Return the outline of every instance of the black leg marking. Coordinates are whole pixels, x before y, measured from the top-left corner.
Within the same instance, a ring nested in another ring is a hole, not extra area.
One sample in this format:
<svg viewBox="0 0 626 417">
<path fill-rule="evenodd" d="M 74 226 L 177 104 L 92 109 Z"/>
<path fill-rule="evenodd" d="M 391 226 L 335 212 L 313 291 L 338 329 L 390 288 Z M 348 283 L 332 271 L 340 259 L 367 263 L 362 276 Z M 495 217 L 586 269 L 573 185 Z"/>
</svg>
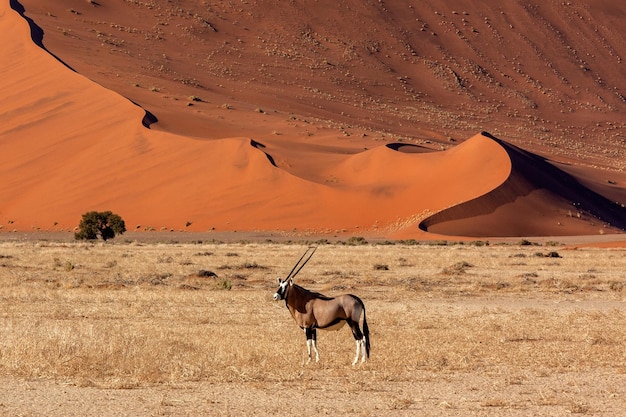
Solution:
<svg viewBox="0 0 626 417">
<path fill-rule="evenodd" d="M 352 331 L 354 337 L 356 341 L 364 339 L 363 338 L 363 333 L 362 333 L 358 323 L 356 322 L 349 321 L 348 323 Z"/>
<path fill-rule="evenodd" d="M 316 340 L 316 329 L 314 328 L 306 328 L 305 331 L 307 340 Z"/>
</svg>

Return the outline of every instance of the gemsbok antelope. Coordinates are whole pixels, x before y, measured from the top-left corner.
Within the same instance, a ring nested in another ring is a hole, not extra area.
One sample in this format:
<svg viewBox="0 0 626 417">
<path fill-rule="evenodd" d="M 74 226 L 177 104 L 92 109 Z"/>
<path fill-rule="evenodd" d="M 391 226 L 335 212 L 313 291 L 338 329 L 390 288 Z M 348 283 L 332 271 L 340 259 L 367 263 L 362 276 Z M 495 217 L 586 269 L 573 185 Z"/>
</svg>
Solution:
<svg viewBox="0 0 626 417">
<path fill-rule="evenodd" d="M 293 279 L 309 260 L 317 248 L 309 247 L 286 278 L 282 280 L 278 278 L 279 287 L 273 296 L 274 300 L 285 300 L 286 306 L 299 327 L 305 331 L 307 344 L 308 358 L 307 365 L 312 360 L 312 351 L 315 351 L 316 362 L 319 362 L 319 354 L 316 341 L 317 337 L 316 329 L 329 330 L 339 330 L 347 323 L 351 329 L 356 342 L 356 355 L 351 365 L 356 365 L 361 355 L 361 362 L 365 362 L 370 353 L 370 344 L 369 331 L 366 319 L 366 313 L 364 304 L 361 299 L 354 295 L 350 294 L 341 295 L 336 297 L 328 297 L 319 293 L 308 290 L 294 283 Z M 363 319 L 363 330 L 362 332 L 359 323 L 362 315 Z M 303 260 L 308 253 L 307 259 Z"/>
</svg>

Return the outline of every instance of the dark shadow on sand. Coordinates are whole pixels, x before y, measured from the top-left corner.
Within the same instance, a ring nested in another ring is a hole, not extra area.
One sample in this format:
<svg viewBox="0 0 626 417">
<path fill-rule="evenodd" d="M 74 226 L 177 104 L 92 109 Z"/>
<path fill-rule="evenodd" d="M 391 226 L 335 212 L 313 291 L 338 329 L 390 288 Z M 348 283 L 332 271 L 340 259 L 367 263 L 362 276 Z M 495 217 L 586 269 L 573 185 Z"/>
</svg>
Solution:
<svg viewBox="0 0 626 417">
<path fill-rule="evenodd" d="M 263 149 L 267 147 L 263 144 L 252 139 L 251 138 L 250 144 L 257 149 L 258 149 L 264 153 L 270 162 L 274 167 L 278 167 L 274 160 L 272 156 L 263 150 Z"/>
<path fill-rule="evenodd" d="M 158 122 L 158 118 L 152 113 L 149 111 L 144 109 L 145 113 L 145 114 L 142 120 L 142 125 L 145 127 L 149 129 L 152 124 Z M 132 102 L 139 107 L 142 107 L 136 103 Z"/>
<path fill-rule="evenodd" d="M 503 184 L 490 192 L 477 198 L 441 211 L 422 221 L 419 225 L 420 230 L 433 231 L 432 227 L 442 223 L 491 214 L 499 207 L 514 202 L 516 199 L 530 195 L 533 191 L 542 190 L 550 195 L 556 200 L 562 201 L 571 206 L 573 210 L 585 212 L 599 222 L 603 222 L 622 230 L 626 230 L 626 208 L 586 187 L 575 177 L 555 166 L 542 157 L 524 150 L 501 140 L 485 131 L 483 135 L 497 142 L 507 153 L 511 161 L 512 169 L 510 176 Z M 485 230 L 483 235 L 477 236 L 464 230 L 459 230 L 457 234 L 478 237 L 489 236 L 493 231 Z M 499 226 L 500 231 L 499 235 L 514 236 L 513 232 Z"/>
<path fill-rule="evenodd" d="M 39 26 L 29 17 L 25 15 L 26 10 L 20 2 L 16 0 L 10 0 L 10 7 L 18 13 L 28 24 L 30 28 L 31 36 L 32 41 L 62 64 L 67 68 L 76 73 L 77 71 L 53 53 L 45 47 L 43 42 L 44 34 L 44 30 Z M 148 129 L 154 123 L 158 122 L 157 117 L 152 113 L 144 109 L 145 114 L 142 120 L 142 125 Z M 132 103 L 140 107 L 142 107 L 134 102 Z"/>
<path fill-rule="evenodd" d="M 31 34 L 31 38 L 34 43 L 38 46 L 44 50 L 69 69 L 76 72 L 73 68 L 53 53 L 47 49 L 43 43 L 44 32 L 42 28 L 35 23 L 31 18 L 25 15 L 25 8 L 16 0 L 10 0 L 10 7 L 18 13 L 29 25 Z"/>
<path fill-rule="evenodd" d="M 390 149 L 402 153 L 412 154 L 415 153 L 424 153 L 435 152 L 435 150 L 427 148 L 422 146 L 412 144 L 400 143 L 396 142 L 394 143 L 386 144 L 385 146 Z"/>
</svg>

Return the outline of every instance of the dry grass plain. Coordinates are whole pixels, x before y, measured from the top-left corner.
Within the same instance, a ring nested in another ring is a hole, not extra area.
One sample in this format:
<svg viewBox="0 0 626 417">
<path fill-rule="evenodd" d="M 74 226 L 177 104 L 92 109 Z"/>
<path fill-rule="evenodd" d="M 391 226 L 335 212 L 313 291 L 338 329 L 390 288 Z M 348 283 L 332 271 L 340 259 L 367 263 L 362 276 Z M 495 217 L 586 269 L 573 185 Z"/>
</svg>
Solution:
<svg viewBox="0 0 626 417">
<path fill-rule="evenodd" d="M 0 414 L 9 416 L 160 415 L 416 415 L 442 416 L 623 415 L 626 405 L 626 251 L 622 249 L 567 249 L 558 245 L 495 245 L 323 244 L 296 280 L 302 285 L 331 295 L 348 291 L 359 295 L 366 304 L 372 339 L 372 357 L 367 364 L 351 367 L 355 345 L 348 329 L 319 333 L 320 364 L 304 366 L 306 347 L 303 332 L 297 328 L 283 303 L 271 301 L 277 277 L 285 276 L 307 245 L 303 243 L 247 242 L 143 243 L 118 241 L 110 244 L 38 241 L 0 243 Z M 203 277 L 201 271 L 213 271 L 219 278 Z"/>
</svg>

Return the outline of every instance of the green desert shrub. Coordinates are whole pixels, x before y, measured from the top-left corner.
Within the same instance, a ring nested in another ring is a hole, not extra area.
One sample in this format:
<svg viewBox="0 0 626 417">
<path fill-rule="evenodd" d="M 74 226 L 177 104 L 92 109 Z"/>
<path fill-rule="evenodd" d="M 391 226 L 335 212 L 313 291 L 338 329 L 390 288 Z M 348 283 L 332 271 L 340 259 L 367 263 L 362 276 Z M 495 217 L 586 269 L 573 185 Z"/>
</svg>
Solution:
<svg viewBox="0 0 626 417">
<path fill-rule="evenodd" d="M 124 221 L 120 216 L 109 211 L 101 212 L 91 211 L 84 214 L 79 225 L 79 229 L 75 234 L 75 240 L 94 240 L 101 238 L 105 241 L 114 237 L 119 234 L 123 234 L 126 230 Z"/>
</svg>

